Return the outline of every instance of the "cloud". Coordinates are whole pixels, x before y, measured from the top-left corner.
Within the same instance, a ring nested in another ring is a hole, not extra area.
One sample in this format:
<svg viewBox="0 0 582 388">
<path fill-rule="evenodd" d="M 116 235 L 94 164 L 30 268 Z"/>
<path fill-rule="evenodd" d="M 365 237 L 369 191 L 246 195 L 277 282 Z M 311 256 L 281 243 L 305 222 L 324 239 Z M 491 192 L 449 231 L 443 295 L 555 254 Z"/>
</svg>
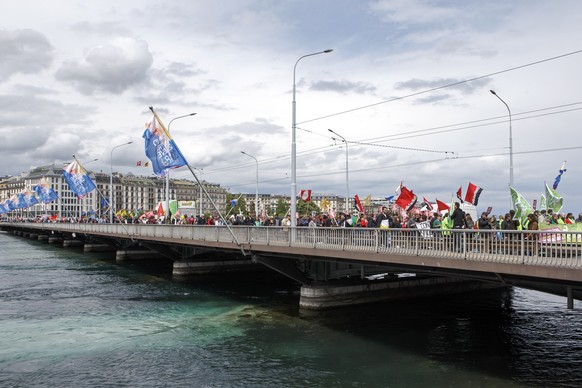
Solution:
<svg viewBox="0 0 582 388">
<path fill-rule="evenodd" d="M 313 82 L 310 87 L 311 90 L 322 91 L 333 91 L 338 92 L 344 94 L 352 92 L 354 93 L 361 94 L 373 93 L 376 91 L 376 87 L 370 84 L 362 82 L 354 82 L 343 80 L 345 81 L 321 81 Z"/>
<path fill-rule="evenodd" d="M 147 73 L 153 62 L 153 57 L 146 42 L 132 38 L 117 38 L 110 43 L 92 48 L 82 60 L 67 60 L 56 73 L 56 79 L 71 83 L 82 93 L 88 95 L 98 92 L 103 92 L 115 94 L 120 94 L 134 86 L 147 81 Z"/>
<path fill-rule="evenodd" d="M 31 74 L 39 72 L 49 67 L 53 59 L 54 48 L 43 34 L 31 29 L 24 29 L 12 31 L 0 30 L 0 61 L 0 82 L 5 81 L 13 75 L 18 73 L 25 74 Z"/>
<path fill-rule="evenodd" d="M 422 91 L 423 90 L 442 89 L 457 90 L 466 95 L 471 94 L 477 90 L 480 90 L 490 84 L 490 79 L 485 78 L 467 82 L 463 80 L 451 78 L 442 78 L 431 80 L 411 79 L 407 81 L 401 82 L 395 84 L 395 89 L 400 90 Z"/>
</svg>

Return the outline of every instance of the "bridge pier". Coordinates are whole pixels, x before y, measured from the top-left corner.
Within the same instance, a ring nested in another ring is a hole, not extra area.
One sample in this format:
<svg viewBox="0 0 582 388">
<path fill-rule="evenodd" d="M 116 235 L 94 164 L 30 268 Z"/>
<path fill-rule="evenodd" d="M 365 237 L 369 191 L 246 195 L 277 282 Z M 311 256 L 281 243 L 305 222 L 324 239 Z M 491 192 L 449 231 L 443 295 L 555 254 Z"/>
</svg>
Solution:
<svg viewBox="0 0 582 388">
<path fill-rule="evenodd" d="M 211 260 L 205 259 L 198 261 L 194 261 L 190 260 L 186 261 L 175 261 L 173 264 L 172 274 L 177 276 L 198 275 L 217 273 L 244 272 L 245 271 L 255 271 L 263 268 L 251 260 L 221 260 L 213 259 Z"/>
<path fill-rule="evenodd" d="M 38 236 L 38 240 L 40 241 L 44 241 L 48 242 L 49 236 L 43 234 L 39 234 Z"/>
<path fill-rule="evenodd" d="M 87 244 L 87 242 L 84 246 L 84 252 L 109 252 L 116 251 L 116 248 L 111 246 L 107 244 Z"/>
<path fill-rule="evenodd" d="M 300 293 L 300 308 L 312 310 L 319 310 L 393 300 L 401 300 L 424 297 L 462 293 L 474 290 L 501 287 L 497 284 L 444 277 L 406 277 L 381 281 L 364 281 L 347 284 L 339 284 L 327 283 L 311 285 L 302 285 Z"/>
<path fill-rule="evenodd" d="M 568 286 L 567 289 L 567 309 L 573 309 L 574 307 L 574 301 L 573 294 L 573 290 L 571 286 Z"/>
<path fill-rule="evenodd" d="M 160 257 L 160 254 L 157 252 L 149 250 L 116 250 L 116 262 L 122 262 L 128 260 L 140 260 L 144 259 Z"/>
<path fill-rule="evenodd" d="M 64 240 L 63 241 L 63 247 L 76 247 L 83 246 L 84 244 L 83 242 L 79 240 L 70 239 L 66 239 Z"/>
</svg>

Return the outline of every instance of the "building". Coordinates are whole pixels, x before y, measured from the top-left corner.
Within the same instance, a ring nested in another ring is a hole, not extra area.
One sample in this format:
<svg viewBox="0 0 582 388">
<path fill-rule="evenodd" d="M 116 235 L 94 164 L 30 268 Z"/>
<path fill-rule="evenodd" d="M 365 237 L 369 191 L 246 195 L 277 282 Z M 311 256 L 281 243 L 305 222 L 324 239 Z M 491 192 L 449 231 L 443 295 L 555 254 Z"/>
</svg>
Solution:
<svg viewBox="0 0 582 388">
<path fill-rule="evenodd" d="M 10 212 L 19 216 L 27 218 L 44 215 L 67 219 L 87 217 L 98 219 L 108 220 L 110 216 L 109 201 L 115 213 L 119 210 L 136 211 L 147 211 L 157 209 L 158 203 L 166 201 L 166 180 L 153 176 L 137 176 L 130 173 L 125 175 L 115 172 L 111 175 L 101 172 L 87 172 L 97 187 L 85 197 L 80 199 L 71 191 L 62 174 L 65 165 L 52 165 L 37 167 L 23 173 L 19 176 L 7 176 L 0 179 L 0 202 L 21 192 L 26 188 L 31 191 L 39 182 L 43 176 L 59 196 L 59 200 L 46 204 L 39 204 L 26 209 L 20 209 Z M 223 215 L 226 209 L 226 197 L 227 191 L 219 185 L 202 181 L 200 186 L 197 182 L 182 179 L 169 179 L 169 186 L 170 199 L 185 200 L 196 200 L 200 214 L 214 214 L 216 207 Z"/>
</svg>

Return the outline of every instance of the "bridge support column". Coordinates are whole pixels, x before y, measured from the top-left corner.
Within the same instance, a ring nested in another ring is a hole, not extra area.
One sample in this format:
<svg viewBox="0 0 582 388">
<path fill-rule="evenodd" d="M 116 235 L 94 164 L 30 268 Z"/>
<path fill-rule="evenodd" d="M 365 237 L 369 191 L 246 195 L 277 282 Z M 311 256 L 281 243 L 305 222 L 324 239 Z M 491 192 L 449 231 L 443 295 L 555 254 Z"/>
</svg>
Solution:
<svg viewBox="0 0 582 388">
<path fill-rule="evenodd" d="M 363 281 L 359 283 L 339 284 L 328 283 L 315 285 L 302 285 L 300 293 L 299 308 L 318 310 L 371 303 L 390 300 L 400 300 L 449 294 L 462 293 L 473 290 L 499 287 L 498 284 L 470 281 L 455 278 L 439 277 L 410 277 L 408 278 L 401 278 L 384 281 Z"/>
<path fill-rule="evenodd" d="M 38 236 L 38 240 L 40 241 L 44 241 L 48 242 L 49 238 L 48 236 L 43 234 L 39 234 Z"/>
<path fill-rule="evenodd" d="M 58 243 L 62 240 L 60 238 L 56 237 L 49 237 L 48 239 L 48 243 Z"/>
<path fill-rule="evenodd" d="M 573 294 L 573 290 L 571 286 L 568 286 L 567 289 L 567 309 L 573 309 L 574 307 L 574 301 Z"/>
</svg>

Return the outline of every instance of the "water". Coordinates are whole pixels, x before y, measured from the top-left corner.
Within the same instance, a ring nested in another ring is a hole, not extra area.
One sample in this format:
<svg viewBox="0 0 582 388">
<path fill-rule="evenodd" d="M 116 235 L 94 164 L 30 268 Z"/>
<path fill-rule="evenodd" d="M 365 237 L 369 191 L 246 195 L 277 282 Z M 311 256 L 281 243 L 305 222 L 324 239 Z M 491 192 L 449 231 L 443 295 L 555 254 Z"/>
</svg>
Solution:
<svg viewBox="0 0 582 388">
<path fill-rule="evenodd" d="M 0 387 L 314 387 L 485 387 L 582 386 L 582 314 L 579 308 L 567 311 L 565 299 L 525 290 L 483 292 L 411 302 L 386 303 L 362 308 L 351 308 L 318 313 L 299 311 L 297 286 L 280 279 L 266 281 L 242 275 L 236 278 L 209 278 L 186 282 L 171 279 L 166 268 L 114 264 L 109 254 L 84 253 L 0 233 Z"/>
</svg>

